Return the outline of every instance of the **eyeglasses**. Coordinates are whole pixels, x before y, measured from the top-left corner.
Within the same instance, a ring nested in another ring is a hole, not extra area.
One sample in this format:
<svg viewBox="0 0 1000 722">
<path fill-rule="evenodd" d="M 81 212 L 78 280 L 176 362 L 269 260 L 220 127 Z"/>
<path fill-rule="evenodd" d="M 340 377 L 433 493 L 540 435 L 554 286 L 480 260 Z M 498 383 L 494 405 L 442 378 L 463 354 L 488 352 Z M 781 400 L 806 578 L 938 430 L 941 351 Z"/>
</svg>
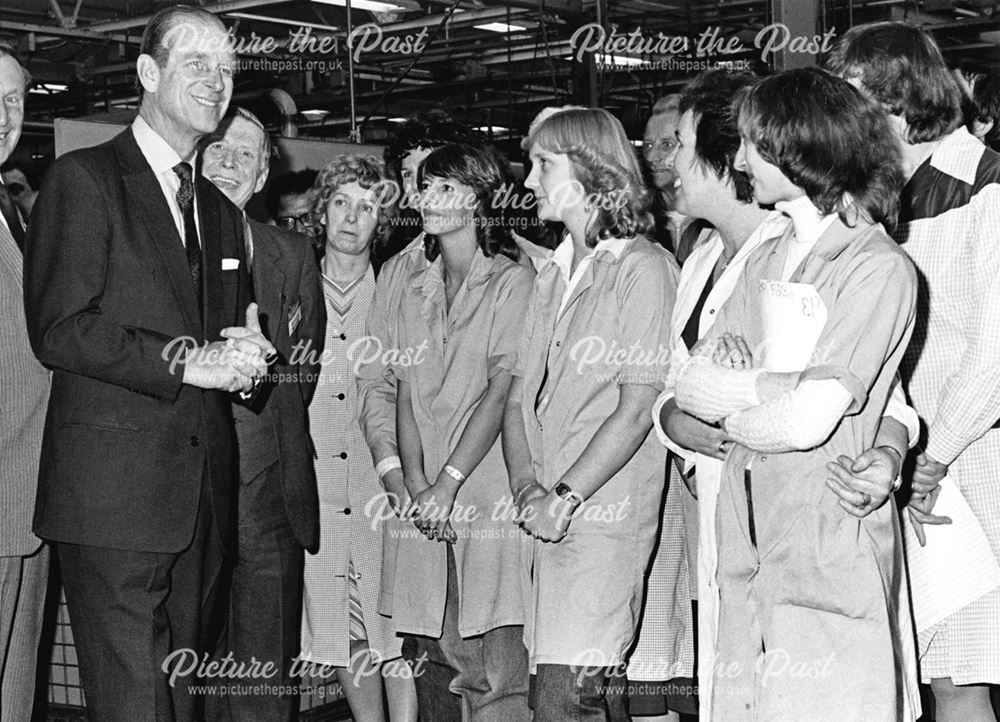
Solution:
<svg viewBox="0 0 1000 722">
<path fill-rule="evenodd" d="M 311 217 L 309 213 L 305 213 L 297 216 L 279 216 L 276 220 L 276 224 L 280 227 L 287 230 L 294 230 L 299 227 L 311 229 L 312 225 L 311 221 Z"/>
<path fill-rule="evenodd" d="M 657 152 L 663 155 L 671 154 L 678 144 L 676 139 L 664 138 L 654 142 L 644 143 L 642 150 L 644 156 L 648 157 Z"/>
</svg>

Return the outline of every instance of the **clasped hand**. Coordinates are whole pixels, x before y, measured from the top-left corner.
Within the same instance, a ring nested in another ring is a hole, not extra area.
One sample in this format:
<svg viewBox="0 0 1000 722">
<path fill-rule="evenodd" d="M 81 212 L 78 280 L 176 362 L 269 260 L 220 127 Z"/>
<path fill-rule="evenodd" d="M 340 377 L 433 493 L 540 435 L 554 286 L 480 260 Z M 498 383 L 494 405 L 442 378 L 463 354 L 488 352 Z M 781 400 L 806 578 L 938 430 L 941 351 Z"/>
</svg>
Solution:
<svg viewBox="0 0 1000 722">
<path fill-rule="evenodd" d="M 185 359 L 183 382 L 200 388 L 223 390 L 229 392 L 243 391 L 248 392 L 267 372 L 269 362 L 276 354 L 275 347 L 263 336 L 258 317 L 258 305 L 252 302 L 247 308 L 245 326 L 224 328 L 220 334 L 224 339 L 190 351 Z"/>
<path fill-rule="evenodd" d="M 545 542 L 558 542 L 566 535 L 575 510 L 568 502 L 551 491 L 547 491 L 539 484 L 533 483 L 532 488 L 521 496 L 518 512 L 519 525 L 529 534 L 535 538 Z"/>
<path fill-rule="evenodd" d="M 425 479 L 411 480 L 407 487 L 412 499 L 409 508 L 405 509 L 402 516 L 412 520 L 417 529 L 430 540 L 443 541 L 447 543 L 454 543 L 457 537 L 450 523 L 450 519 L 459 487 L 458 483 L 447 474 L 441 473 L 433 485 L 428 484 Z"/>
</svg>

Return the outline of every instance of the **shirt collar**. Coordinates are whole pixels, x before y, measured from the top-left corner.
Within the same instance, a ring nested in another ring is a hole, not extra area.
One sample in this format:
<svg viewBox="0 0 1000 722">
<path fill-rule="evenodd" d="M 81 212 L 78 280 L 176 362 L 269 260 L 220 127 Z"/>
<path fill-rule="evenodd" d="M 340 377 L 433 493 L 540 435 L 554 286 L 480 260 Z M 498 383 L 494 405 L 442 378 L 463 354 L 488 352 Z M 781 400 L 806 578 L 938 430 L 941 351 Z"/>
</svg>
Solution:
<svg viewBox="0 0 1000 722">
<path fill-rule="evenodd" d="M 930 162 L 931 166 L 942 172 L 968 184 L 974 184 L 977 169 L 986 146 L 969 133 L 965 127 L 959 127 L 944 138 L 931 155 Z"/>
<path fill-rule="evenodd" d="M 572 238 L 568 232 L 543 266 L 554 266 L 559 269 L 565 279 L 569 279 L 571 275 L 570 271 L 572 264 L 574 249 Z M 596 258 L 599 254 L 606 253 L 610 254 L 614 260 L 618 261 L 633 238 L 612 238 L 599 241 L 594 247 L 581 261 L 588 258 Z"/>
<path fill-rule="evenodd" d="M 412 288 L 420 288 L 425 297 L 430 297 L 437 290 L 443 291 L 444 287 L 443 272 L 443 257 L 439 254 L 436 259 L 426 267 L 417 270 L 410 276 L 410 284 Z M 471 289 L 486 282 L 497 272 L 501 257 L 506 258 L 500 254 L 487 258 L 477 246 L 465 283 L 467 288 Z"/>
<path fill-rule="evenodd" d="M 147 122 L 141 115 L 137 115 L 131 126 L 134 137 L 143 155 L 156 175 L 158 176 L 173 169 L 182 160 L 173 148 Z M 194 170 L 195 155 L 188 160 Z"/>
</svg>

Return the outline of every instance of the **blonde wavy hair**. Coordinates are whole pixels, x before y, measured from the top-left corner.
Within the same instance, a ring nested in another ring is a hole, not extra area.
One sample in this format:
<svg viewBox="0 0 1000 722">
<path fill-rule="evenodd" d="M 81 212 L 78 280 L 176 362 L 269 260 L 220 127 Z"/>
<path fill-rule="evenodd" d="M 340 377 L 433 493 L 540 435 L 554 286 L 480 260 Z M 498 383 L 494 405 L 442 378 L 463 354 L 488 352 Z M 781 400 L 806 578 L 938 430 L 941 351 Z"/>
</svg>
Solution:
<svg viewBox="0 0 1000 722">
<path fill-rule="evenodd" d="M 527 140 L 528 149 L 537 145 L 550 153 L 567 155 L 576 180 L 581 184 L 593 207 L 586 234 L 586 244 L 592 248 L 601 240 L 646 235 L 654 225 L 650 209 L 652 198 L 643 181 L 641 170 L 636 154 L 620 122 L 606 110 L 591 108 L 568 108 L 552 114 L 530 131 Z"/>
</svg>

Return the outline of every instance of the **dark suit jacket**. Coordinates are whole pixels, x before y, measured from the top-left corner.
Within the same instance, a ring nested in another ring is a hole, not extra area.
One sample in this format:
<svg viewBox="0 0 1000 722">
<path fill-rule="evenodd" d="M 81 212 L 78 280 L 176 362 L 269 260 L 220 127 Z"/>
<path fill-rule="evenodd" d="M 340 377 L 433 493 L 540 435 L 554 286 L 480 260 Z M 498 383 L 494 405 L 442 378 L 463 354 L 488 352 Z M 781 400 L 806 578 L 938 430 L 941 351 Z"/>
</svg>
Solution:
<svg viewBox="0 0 1000 722">
<path fill-rule="evenodd" d="M 304 548 L 314 551 L 319 544 L 319 523 L 318 500 L 312 448 L 306 410 L 318 381 L 320 354 L 323 346 L 326 317 L 317 262 L 308 241 L 299 235 L 250 220 L 254 251 L 253 266 L 253 284 L 263 332 L 278 350 L 278 360 L 269 368 L 269 377 L 258 401 L 247 408 L 233 406 L 240 452 L 240 477 L 244 484 L 253 483 L 260 473 L 279 461 L 279 475 L 286 512 L 296 538 Z"/>
<path fill-rule="evenodd" d="M 224 546 L 229 546 L 235 475 L 229 395 L 182 384 L 183 366 L 170 364 L 180 345 L 175 339 L 218 340 L 221 328 L 242 324 L 248 293 L 240 213 L 209 181 L 198 177 L 196 186 L 203 253 L 205 318 L 200 318 L 184 248 L 158 181 L 128 129 L 109 142 L 67 154 L 56 161 L 46 177 L 29 224 L 25 265 L 25 306 L 30 340 L 37 357 L 54 372 L 44 435 L 34 529 L 39 536 L 56 541 L 138 551 L 170 553 L 182 551 L 193 537 L 203 475 L 208 473 L 213 508 Z M 223 258 L 239 259 L 237 269 L 222 271 Z"/>
</svg>

